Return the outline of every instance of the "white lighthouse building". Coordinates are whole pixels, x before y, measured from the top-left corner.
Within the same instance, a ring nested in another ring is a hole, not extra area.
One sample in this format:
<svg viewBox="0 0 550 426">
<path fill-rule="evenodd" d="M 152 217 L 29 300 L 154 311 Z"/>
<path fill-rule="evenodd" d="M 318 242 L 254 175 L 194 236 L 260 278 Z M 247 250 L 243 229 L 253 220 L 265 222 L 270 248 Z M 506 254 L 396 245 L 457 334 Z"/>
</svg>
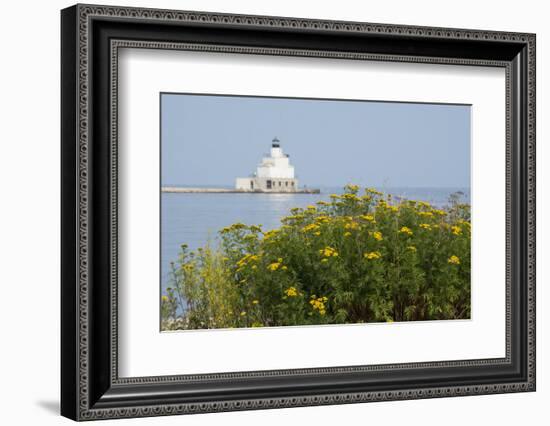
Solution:
<svg viewBox="0 0 550 426">
<path fill-rule="evenodd" d="M 257 168 L 256 172 L 249 177 L 236 179 L 236 189 L 241 191 L 262 192 L 298 192 L 298 182 L 295 176 L 294 166 L 290 164 L 289 158 L 288 154 L 284 154 L 278 138 L 273 138 L 269 156 L 263 157 Z"/>
</svg>

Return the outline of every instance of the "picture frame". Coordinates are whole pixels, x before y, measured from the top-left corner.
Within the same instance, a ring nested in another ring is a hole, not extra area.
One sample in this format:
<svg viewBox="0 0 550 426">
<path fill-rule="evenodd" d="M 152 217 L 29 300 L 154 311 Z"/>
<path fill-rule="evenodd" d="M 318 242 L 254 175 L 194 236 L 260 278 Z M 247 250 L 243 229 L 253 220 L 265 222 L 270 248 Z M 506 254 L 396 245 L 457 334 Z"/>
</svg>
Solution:
<svg viewBox="0 0 550 426">
<path fill-rule="evenodd" d="M 61 282 L 61 414 L 74 420 L 86 420 L 306 406 L 535 391 L 535 38 L 534 34 L 303 19 L 88 5 L 78 4 L 61 11 L 61 113 L 62 271 Z M 118 216 L 119 191 L 118 180 L 118 89 L 122 76 L 117 73 L 118 53 L 121 48 L 208 51 L 281 57 L 288 55 L 332 59 L 495 67 L 505 69 L 506 135 L 506 177 L 505 242 L 506 330 L 505 357 L 364 365 L 327 365 L 320 368 L 306 368 L 128 377 L 120 377 L 118 260 L 120 256 L 118 234 L 122 219 Z"/>
</svg>

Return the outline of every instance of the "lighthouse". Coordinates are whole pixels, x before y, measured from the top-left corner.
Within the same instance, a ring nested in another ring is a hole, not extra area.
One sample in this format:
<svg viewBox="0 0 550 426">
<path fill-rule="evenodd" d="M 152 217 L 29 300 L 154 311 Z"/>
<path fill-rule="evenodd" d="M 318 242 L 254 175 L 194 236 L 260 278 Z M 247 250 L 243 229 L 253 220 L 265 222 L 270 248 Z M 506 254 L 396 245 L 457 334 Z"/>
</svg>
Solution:
<svg viewBox="0 0 550 426">
<path fill-rule="evenodd" d="M 256 170 L 249 178 L 236 178 L 236 189 L 241 191 L 262 192 L 298 192 L 298 182 L 295 176 L 294 166 L 290 164 L 289 155 L 284 153 L 279 139 L 276 136 L 272 141 L 269 155 L 263 157 Z"/>
</svg>

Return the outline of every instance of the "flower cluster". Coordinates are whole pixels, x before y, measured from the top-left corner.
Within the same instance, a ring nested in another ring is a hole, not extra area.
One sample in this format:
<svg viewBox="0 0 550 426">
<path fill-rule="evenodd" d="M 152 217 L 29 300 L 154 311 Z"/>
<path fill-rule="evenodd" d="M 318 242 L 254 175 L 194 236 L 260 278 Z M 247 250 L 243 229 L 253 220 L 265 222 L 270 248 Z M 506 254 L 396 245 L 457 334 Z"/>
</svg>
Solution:
<svg viewBox="0 0 550 426">
<path fill-rule="evenodd" d="M 328 300 L 329 299 L 325 296 L 321 297 L 316 297 L 315 295 L 311 295 L 311 299 L 309 302 L 312 307 L 312 309 L 318 311 L 318 313 L 323 317 L 326 313 L 326 309 L 325 304 Z"/>
<path fill-rule="evenodd" d="M 273 239 L 278 233 L 279 232 L 277 229 L 273 229 L 273 230 L 268 231 L 264 233 L 263 240 L 266 241 Z"/>
<path fill-rule="evenodd" d="M 247 265 L 251 263 L 255 262 L 259 259 L 259 255 L 249 254 L 247 254 L 237 262 L 236 265 L 239 269 L 241 269 Z"/>
<path fill-rule="evenodd" d="M 316 223 L 310 223 L 302 228 L 302 232 L 306 233 L 309 232 L 316 231 L 320 228 L 318 224 Z"/>
<path fill-rule="evenodd" d="M 381 253 L 377 251 L 373 251 L 375 252 L 367 252 L 363 254 L 364 258 L 370 260 L 377 259 L 381 258 Z"/>
<path fill-rule="evenodd" d="M 460 264 L 460 260 L 458 256 L 454 255 L 453 255 L 449 257 L 448 262 L 449 264 L 458 265 Z"/>
<path fill-rule="evenodd" d="M 375 222 L 375 219 L 373 215 L 367 214 L 369 215 L 360 215 L 359 218 L 368 222 Z"/>
<path fill-rule="evenodd" d="M 359 228 L 359 224 L 356 222 L 352 220 L 345 223 L 344 228 L 344 229 L 351 230 L 355 230 Z"/>
<path fill-rule="evenodd" d="M 284 291 L 287 297 L 294 297 L 298 296 L 298 292 L 295 287 L 290 287 Z"/>
<path fill-rule="evenodd" d="M 337 251 L 334 248 L 327 246 L 326 247 L 320 250 L 319 251 L 320 255 L 326 258 L 332 257 L 336 257 L 339 255 Z"/>
<path fill-rule="evenodd" d="M 403 226 L 398 232 L 406 235 L 410 235 L 409 236 L 413 234 L 413 232 L 409 227 L 405 226 Z"/>
</svg>

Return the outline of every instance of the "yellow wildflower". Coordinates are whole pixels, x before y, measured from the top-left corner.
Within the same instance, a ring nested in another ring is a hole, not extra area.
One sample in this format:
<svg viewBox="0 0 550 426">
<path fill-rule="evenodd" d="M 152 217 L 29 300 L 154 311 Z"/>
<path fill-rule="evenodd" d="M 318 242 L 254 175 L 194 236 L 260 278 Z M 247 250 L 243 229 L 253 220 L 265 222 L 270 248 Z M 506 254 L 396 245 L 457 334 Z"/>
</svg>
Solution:
<svg viewBox="0 0 550 426">
<path fill-rule="evenodd" d="M 281 265 L 281 263 L 279 262 L 273 262 L 267 266 L 267 269 L 271 271 L 276 271 Z"/>
<path fill-rule="evenodd" d="M 315 218 L 315 220 L 316 222 L 321 223 L 326 223 L 330 222 L 330 217 L 326 215 L 320 215 Z"/>
<path fill-rule="evenodd" d="M 254 305 L 259 304 L 259 301 L 258 300 L 254 300 L 253 299 L 252 304 L 256 304 Z"/>
<path fill-rule="evenodd" d="M 460 259 L 455 255 L 451 255 L 453 256 L 449 257 L 448 262 L 450 264 L 459 265 L 460 263 Z"/>
<path fill-rule="evenodd" d="M 194 267 L 194 265 L 192 264 L 186 264 L 182 266 L 182 269 L 187 272 L 189 272 L 193 271 Z"/>
<path fill-rule="evenodd" d="M 278 232 L 277 228 L 272 230 L 268 231 L 264 233 L 264 241 L 266 241 L 274 237 Z"/>
<path fill-rule="evenodd" d="M 471 227 L 471 223 L 467 221 L 461 219 L 461 220 L 458 221 L 458 223 L 468 229 L 472 228 Z"/>
<path fill-rule="evenodd" d="M 315 223 L 311 223 L 302 228 L 302 232 L 306 233 L 310 231 L 315 231 L 319 229 L 319 225 L 318 225 Z"/>
<path fill-rule="evenodd" d="M 388 206 L 388 205 L 386 201 L 387 200 L 382 199 L 381 198 L 378 202 L 379 207 L 383 208 L 387 208 Z"/>
<path fill-rule="evenodd" d="M 399 233 L 402 233 L 408 235 L 412 235 L 413 233 L 411 229 L 405 226 L 403 226 L 399 231 Z"/>
<path fill-rule="evenodd" d="M 324 296 L 318 298 L 314 295 L 312 295 L 310 300 L 309 302 L 312 307 L 313 310 L 317 310 L 321 316 L 325 315 L 326 313 L 326 309 L 325 304 L 328 300 L 328 298 Z"/>
<path fill-rule="evenodd" d="M 319 252 L 322 256 L 327 258 L 330 257 L 336 257 L 338 256 L 338 252 L 333 248 L 328 246 L 323 249 L 319 250 Z"/>
<path fill-rule="evenodd" d="M 356 194 L 352 193 L 346 193 L 342 195 L 341 198 L 345 200 L 351 200 L 355 201 L 359 199 Z"/>
<path fill-rule="evenodd" d="M 300 222 L 301 220 L 305 218 L 306 217 L 302 214 L 295 214 L 295 215 L 283 217 L 281 220 L 282 223 L 293 222 Z"/>
<path fill-rule="evenodd" d="M 368 193 L 378 195 L 382 195 L 382 192 L 378 191 L 374 188 L 366 188 L 365 191 L 365 193 Z"/>
<path fill-rule="evenodd" d="M 230 226 L 226 227 L 225 227 L 220 231 L 222 234 L 231 232 L 235 230 L 239 230 L 247 228 L 245 227 L 247 226 L 241 223 L 236 223 Z"/>
<path fill-rule="evenodd" d="M 375 222 L 375 219 L 373 215 L 362 215 L 358 217 L 366 221 L 371 222 Z"/>
<path fill-rule="evenodd" d="M 352 235 L 352 233 L 350 232 L 345 232 L 344 235 L 344 237 L 348 237 Z"/>
<path fill-rule="evenodd" d="M 240 271 L 247 265 L 251 263 L 255 262 L 259 259 L 258 255 L 247 254 L 236 263 L 236 266 L 239 268 L 236 270 Z M 253 268 L 251 269 L 255 269 L 255 265 L 251 267 Z"/>
<path fill-rule="evenodd" d="M 287 297 L 295 297 L 299 294 L 298 293 L 295 287 L 290 287 L 284 291 Z"/>
<path fill-rule="evenodd" d="M 168 296 L 164 295 L 162 297 L 162 301 L 164 302 L 168 302 L 169 300 Z"/>
<path fill-rule="evenodd" d="M 382 233 L 378 231 L 375 231 L 373 234 L 374 239 L 378 241 L 381 241 L 383 238 Z"/>
<path fill-rule="evenodd" d="M 363 257 L 369 260 L 375 259 L 379 259 L 381 257 L 381 253 L 377 251 L 373 251 L 375 252 L 368 252 L 364 253 Z"/>
<path fill-rule="evenodd" d="M 452 233 L 457 236 L 462 234 L 462 230 L 461 227 L 457 226 L 452 226 L 451 229 Z"/>
<path fill-rule="evenodd" d="M 344 227 L 344 228 L 350 230 L 348 229 L 354 230 L 358 228 L 360 226 L 356 223 L 358 222 L 351 221 L 351 222 L 345 224 Z"/>
<path fill-rule="evenodd" d="M 425 217 L 433 217 L 433 213 L 429 211 L 422 211 L 418 213 L 420 216 Z"/>
<path fill-rule="evenodd" d="M 431 225 L 429 224 L 423 223 L 419 225 L 421 228 L 429 230 L 431 229 Z"/>
</svg>

